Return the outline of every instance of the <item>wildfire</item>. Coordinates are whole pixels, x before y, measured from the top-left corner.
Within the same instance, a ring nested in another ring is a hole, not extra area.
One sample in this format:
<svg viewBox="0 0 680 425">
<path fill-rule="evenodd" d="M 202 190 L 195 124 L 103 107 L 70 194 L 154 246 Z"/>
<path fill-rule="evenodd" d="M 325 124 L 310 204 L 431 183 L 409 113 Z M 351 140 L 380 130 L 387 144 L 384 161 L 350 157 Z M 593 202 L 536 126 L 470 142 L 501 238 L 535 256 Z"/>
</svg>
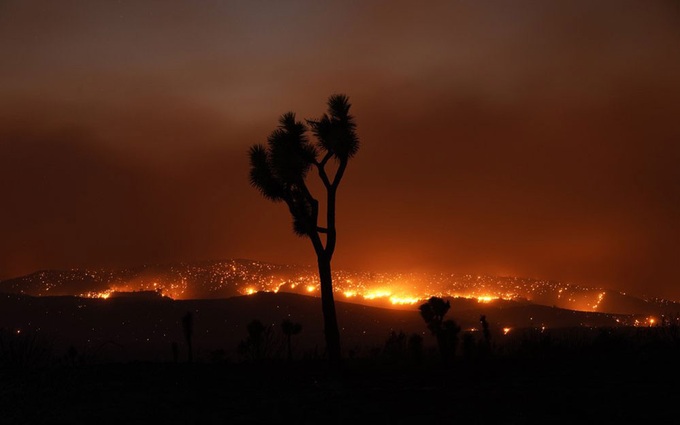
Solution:
<svg viewBox="0 0 680 425">
<path fill-rule="evenodd" d="M 397 305 L 411 305 L 416 303 L 421 300 L 417 299 L 419 298 L 405 297 L 391 296 L 389 299 L 392 304 Z"/>
<path fill-rule="evenodd" d="M 108 299 L 113 291 L 113 290 L 110 289 L 105 291 L 99 292 L 88 292 L 83 294 L 79 294 L 80 297 L 87 298 L 89 298 Z"/>
<path fill-rule="evenodd" d="M 597 300 L 593 306 L 592 305 L 592 309 L 593 311 L 597 310 L 597 309 L 602 302 L 606 294 L 607 293 L 603 292 L 599 294 L 598 295 Z"/>
<path fill-rule="evenodd" d="M 377 290 L 369 292 L 363 295 L 363 299 L 371 300 L 379 298 L 386 298 L 391 296 L 392 292 L 388 290 L 384 290 L 380 289 L 381 290 Z"/>
<path fill-rule="evenodd" d="M 479 303 L 488 303 L 493 301 L 499 299 L 499 297 L 485 295 L 483 296 L 477 296 L 476 298 Z"/>
</svg>

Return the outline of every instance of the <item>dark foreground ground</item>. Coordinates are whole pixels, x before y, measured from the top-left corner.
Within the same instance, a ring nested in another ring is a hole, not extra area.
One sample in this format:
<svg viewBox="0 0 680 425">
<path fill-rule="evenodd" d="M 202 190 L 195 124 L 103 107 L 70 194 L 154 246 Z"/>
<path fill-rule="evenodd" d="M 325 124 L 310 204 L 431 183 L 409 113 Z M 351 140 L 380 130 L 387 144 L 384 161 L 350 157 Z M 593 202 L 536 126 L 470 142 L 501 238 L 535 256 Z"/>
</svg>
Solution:
<svg viewBox="0 0 680 425">
<path fill-rule="evenodd" d="M 261 365 L 229 363 L 210 364 L 134 363 L 20 368 L 6 367 L 0 371 L 0 424 L 246 424 L 250 423 L 343 424 L 366 423 L 378 424 L 501 423 L 505 424 L 680 423 L 680 358 L 677 350 L 662 349 L 617 355 L 613 352 L 558 354 L 466 360 L 459 359 L 447 368 L 428 360 L 419 365 L 409 361 L 387 361 L 383 359 L 363 359 L 347 361 L 341 378 L 329 378 L 325 363 L 318 361 L 282 362 Z"/>
</svg>

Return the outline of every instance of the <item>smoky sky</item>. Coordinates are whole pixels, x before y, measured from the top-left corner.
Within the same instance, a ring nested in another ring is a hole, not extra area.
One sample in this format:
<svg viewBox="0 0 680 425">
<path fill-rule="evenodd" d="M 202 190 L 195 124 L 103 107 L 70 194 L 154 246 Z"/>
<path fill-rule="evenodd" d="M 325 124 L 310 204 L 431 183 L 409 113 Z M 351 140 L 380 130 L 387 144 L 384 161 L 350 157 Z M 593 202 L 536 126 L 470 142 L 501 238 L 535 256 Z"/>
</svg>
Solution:
<svg viewBox="0 0 680 425">
<path fill-rule="evenodd" d="M 228 258 L 246 258 L 283 263 L 314 264 L 310 243 L 293 235 L 286 207 L 263 200 L 248 184 L 247 147 L 265 141 L 282 113 L 293 110 L 303 119 L 320 116 L 331 93 L 349 94 L 362 145 L 340 187 L 338 212 L 339 238 L 334 267 L 384 271 L 444 271 L 541 277 L 680 299 L 677 265 L 680 260 L 680 7 L 677 1 L 440 2 L 370 1 L 363 2 L 97 1 L 4 1 L 0 6 L 0 278 L 47 268 L 108 267 Z"/>
</svg>

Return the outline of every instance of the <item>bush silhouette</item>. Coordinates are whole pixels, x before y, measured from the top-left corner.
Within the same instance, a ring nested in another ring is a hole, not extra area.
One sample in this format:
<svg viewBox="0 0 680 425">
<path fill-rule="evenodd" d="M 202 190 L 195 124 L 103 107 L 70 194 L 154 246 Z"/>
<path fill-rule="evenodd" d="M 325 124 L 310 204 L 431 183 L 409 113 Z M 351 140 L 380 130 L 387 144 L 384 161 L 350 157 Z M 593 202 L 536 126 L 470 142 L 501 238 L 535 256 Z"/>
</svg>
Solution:
<svg viewBox="0 0 680 425">
<path fill-rule="evenodd" d="M 191 363 L 193 362 L 193 350 L 192 343 L 194 323 L 193 316 L 192 312 L 187 312 L 182 319 L 182 327 L 185 340 L 187 344 L 188 352 L 188 362 Z"/>
<path fill-rule="evenodd" d="M 38 332 L 23 332 L 19 331 L 13 332 L 0 327 L 0 367 L 17 367 L 36 366 L 48 364 L 52 358 L 52 346 L 38 336 Z"/>
<path fill-rule="evenodd" d="M 421 335 L 414 333 L 409 337 L 407 344 L 407 348 L 409 353 L 413 360 L 417 363 L 421 363 L 423 358 L 423 339 Z"/>
<path fill-rule="evenodd" d="M 292 336 L 300 333 L 302 329 L 302 325 L 299 323 L 294 323 L 288 319 L 284 319 L 281 324 L 282 331 L 286 339 L 287 353 L 287 357 L 289 361 L 292 360 Z"/>
<path fill-rule="evenodd" d="M 476 344 L 475 337 L 472 332 L 464 332 L 462 340 L 462 349 L 463 357 L 467 359 L 473 358 L 476 354 L 477 348 Z"/>
<path fill-rule="evenodd" d="M 385 343 L 383 352 L 388 359 L 394 360 L 398 360 L 403 358 L 406 350 L 406 345 L 407 341 L 406 334 L 402 331 L 397 332 L 391 331 Z"/>
<path fill-rule="evenodd" d="M 272 325 L 266 326 L 259 320 L 252 320 L 247 326 L 247 331 L 248 335 L 246 339 L 241 341 L 238 347 L 238 354 L 244 359 L 259 362 L 272 357 L 274 353 L 274 334 Z"/>
</svg>

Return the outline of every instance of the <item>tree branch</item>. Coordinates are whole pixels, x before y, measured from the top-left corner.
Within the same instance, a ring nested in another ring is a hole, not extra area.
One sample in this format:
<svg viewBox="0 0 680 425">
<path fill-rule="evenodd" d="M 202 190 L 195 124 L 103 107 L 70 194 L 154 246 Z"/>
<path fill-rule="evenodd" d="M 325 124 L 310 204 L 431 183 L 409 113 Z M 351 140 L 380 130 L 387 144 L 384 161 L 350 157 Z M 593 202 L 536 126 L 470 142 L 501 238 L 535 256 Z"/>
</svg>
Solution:
<svg viewBox="0 0 680 425">
<path fill-rule="evenodd" d="M 323 167 L 325 167 L 325 165 L 331 158 L 333 154 L 331 153 L 333 152 L 327 152 L 326 154 L 320 163 L 317 163 Z"/>
<path fill-rule="evenodd" d="M 333 190 L 336 190 L 343 176 L 348 163 L 347 159 L 343 159 L 345 160 L 341 160 L 341 161 L 331 186 Z"/>
<path fill-rule="evenodd" d="M 327 161 L 325 159 L 321 162 L 315 164 L 318 170 L 320 178 L 322 181 L 326 189 L 329 190 L 332 186 L 327 174 L 325 170 L 325 165 Z"/>
</svg>

